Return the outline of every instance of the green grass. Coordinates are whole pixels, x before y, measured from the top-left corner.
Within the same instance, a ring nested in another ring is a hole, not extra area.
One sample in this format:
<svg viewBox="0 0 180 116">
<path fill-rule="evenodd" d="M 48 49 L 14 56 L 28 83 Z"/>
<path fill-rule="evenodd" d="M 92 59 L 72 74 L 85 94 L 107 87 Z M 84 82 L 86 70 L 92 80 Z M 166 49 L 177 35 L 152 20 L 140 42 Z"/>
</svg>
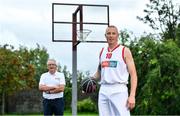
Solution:
<svg viewBox="0 0 180 116">
<path fill-rule="evenodd" d="M 98 114 L 97 113 L 87 112 L 79 112 L 78 111 L 77 116 L 98 116 Z M 71 111 L 65 111 L 64 114 L 64 116 L 72 116 L 72 115 Z"/>
<path fill-rule="evenodd" d="M 6 115 L 2 115 L 5 116 L 44 116 L 41 114 L 37 115 L 39 114 L 33 115 L 35 114 L 29 115 L 22 115 L 24 114 L 20 115 L 15 115 L 10 114 Z M 82 113 L 76 115 L 79 116 L 98 116 L 98 114 L 85 114 L 87 113 L 81 114 Z M 72 116 L 72 114 L 68 113 L 64 113 L 64 116 Z"/>
<path fill-rule="evenodd" d="M 4 114 L 6 115 L 2 115 L 5 116 L 43 116 L 43 114 Z M 77 116 L 98 116 L 98 114 L 97 113 L 87 112 L 79 112 L 78 111 Z M 72 116 L 72 115 L 71 111 L 65 111 L 64 114 L 64 116 Z"/>
</svg>

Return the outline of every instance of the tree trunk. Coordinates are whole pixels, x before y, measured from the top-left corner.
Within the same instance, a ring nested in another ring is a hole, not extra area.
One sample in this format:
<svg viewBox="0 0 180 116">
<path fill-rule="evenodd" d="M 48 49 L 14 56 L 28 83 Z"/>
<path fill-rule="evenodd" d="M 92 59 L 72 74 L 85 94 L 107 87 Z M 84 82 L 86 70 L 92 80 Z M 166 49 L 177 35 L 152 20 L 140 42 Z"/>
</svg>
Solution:
<svg viewBox="0 0 180 116">
<path fill-rule="evenodd" d="M 3 90 L 2 95 L 2 105 L 1 110 L 1 114 L 4 115 L 5 111 L 4 113 L 5 105 L 5 94 Z"/>
</svg>

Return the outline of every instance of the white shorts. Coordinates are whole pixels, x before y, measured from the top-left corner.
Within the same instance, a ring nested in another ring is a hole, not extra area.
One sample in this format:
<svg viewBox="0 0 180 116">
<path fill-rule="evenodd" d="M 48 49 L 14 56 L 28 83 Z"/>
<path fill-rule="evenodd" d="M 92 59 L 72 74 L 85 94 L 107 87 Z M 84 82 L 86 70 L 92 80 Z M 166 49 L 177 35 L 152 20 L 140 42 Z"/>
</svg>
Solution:
<svg viewBox="0 0 180 116">
<path fill-rule="evenodd" d="M 130 112 L 128 108 L 127 107 L 128 91 L 127 86 L 124 84 L 115 84 L 113 85 L 101 85 L 99 93 L 98 105 L 99 111 L 99 116 L 130 116 Z"/>
</svg>

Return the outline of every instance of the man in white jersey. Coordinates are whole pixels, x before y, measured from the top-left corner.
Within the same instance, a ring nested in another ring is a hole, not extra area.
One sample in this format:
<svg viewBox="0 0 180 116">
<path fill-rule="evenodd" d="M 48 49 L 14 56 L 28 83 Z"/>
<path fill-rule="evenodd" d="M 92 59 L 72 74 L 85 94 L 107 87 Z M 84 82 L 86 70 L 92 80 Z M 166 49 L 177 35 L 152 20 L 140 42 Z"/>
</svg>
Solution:
<svg viewBox="0 0 180 116">
<path fill-rule="evenodd" d="M 57 65 L 55 60 L 53 59 L 49 59 L 47 62 L 47 64 L 48 72 L 42 74 L 40 79 L 39 86 L 39 90 L 43 92 L 43 107 L 44 115 L 53 115 L 63 116 L 64 109 L 64 105 L 63 94 L 65 86 L 65 78 L 63 73 L 57 72 Z"/>
<path fill-rule="evenodd" d="M 99 64 L 97 72 L 95 73 L 93 78 L 100 81 L 100 86 L 98 102 L 99 114 L 101 116 L 130 116 L 130 110 L 134 108 L 135 106 L 135 97 L 137 85 L 137 77 L 136 70 L 133 58 L 130 49 L 122 45 L 118 44 L 118 39 L 119 35 L 118 30 L 115 26 L 112 25 L 107 27 L 106 31 L 105 36 L 107 40 L 108 46 L 103 48 L 102 49 L 100 53 L 99 60 Z M 128 90 L 127 85 L 128 83 L 129 73 L 131 78 L 130 81 L 131 86 L 130 90 L 130 92 L 128 95 Z"/>
</svg>

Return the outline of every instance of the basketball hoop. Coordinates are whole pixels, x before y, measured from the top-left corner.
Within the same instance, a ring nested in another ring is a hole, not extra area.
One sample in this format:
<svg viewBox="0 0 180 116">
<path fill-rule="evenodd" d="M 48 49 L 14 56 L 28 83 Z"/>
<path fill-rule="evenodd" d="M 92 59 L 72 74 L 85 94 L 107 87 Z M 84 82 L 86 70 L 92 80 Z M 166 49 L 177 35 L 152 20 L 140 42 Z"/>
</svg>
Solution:
<svg viewBox="0 0 180 116">
<path fill-rule="evenodd" d="M 92 31 L 88 29 L 84 29 L 82 30 L 77 30 L 77 36 L 79 39 L 79 40 L 84 42 L 84 40 L 85 42 L 87 37 Z"/>
</svg>

